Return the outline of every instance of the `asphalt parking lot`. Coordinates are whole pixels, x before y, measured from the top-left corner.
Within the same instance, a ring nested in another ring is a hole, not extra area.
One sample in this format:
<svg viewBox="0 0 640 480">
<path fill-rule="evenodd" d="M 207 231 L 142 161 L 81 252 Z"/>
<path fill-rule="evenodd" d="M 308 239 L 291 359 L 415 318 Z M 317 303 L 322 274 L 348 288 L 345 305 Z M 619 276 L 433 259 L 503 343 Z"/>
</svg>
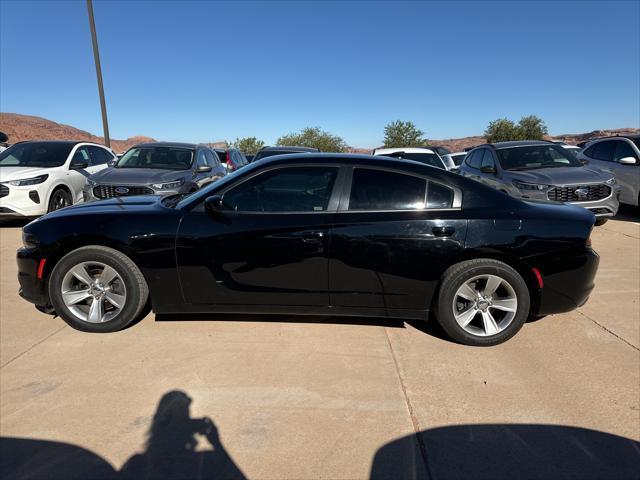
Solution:
<svg viewBox="0 0 640 480">
<path fill-rule="evenodd" d="M 218 478 L 291 479 L 429 478 L 534 476 L 538 478 L 625 478 L 638 477 L 640 429 L 640 215 L 634 209 L 594 230 L 592 243 L 601 256 L 596 288 L 589 302 L 577 311 L 529 322 L 514 339 L 493 348 L 473 348 L 452 343 L 434 326 L 380 320 L 280 317 L 216 316 L 217 321 L 148 317 L 122 332 L 100 335 L 81 333 L 38 311 L 17 296 L 15 253 L 20 244 L 20 228 L 10 223 L 0 230 L 0 428 L 4 466 L 30 451 L 28 471 L 50 478 L 90 478 L 94 472 L 134 472 L 141 461 L 155 462 L 161 478 L 170 478 L 177 464 L 183 474 L 211 464 Z M 184 452 L 184 439 L 206 430 L 208 435 L 198 435 L 197 454 Z M 169 405 L 176 416 L 168 423 L 156 413 Z M 214 425 L 190 419 L 210 418 Z"/>
</svg>

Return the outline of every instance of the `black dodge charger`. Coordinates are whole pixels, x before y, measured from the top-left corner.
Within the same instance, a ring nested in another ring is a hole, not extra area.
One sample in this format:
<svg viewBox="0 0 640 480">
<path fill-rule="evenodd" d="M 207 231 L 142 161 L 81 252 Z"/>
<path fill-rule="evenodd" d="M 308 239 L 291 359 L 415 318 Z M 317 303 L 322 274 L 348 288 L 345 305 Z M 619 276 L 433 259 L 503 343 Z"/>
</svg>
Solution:
<svg viewBox="0 0 640 480">
<path fill-rule="evenodd" d="M 589 238 L 595 219 L 591 212 L 571 205 L 526 203 L 466 178 L 418 163 L 382 157 L 339 154 L 305 154 L 273 157 L 254 163 L 191 195 L 125 197 L 70 207 L 45 216 L 23 227 L 24 247 L 18 251 L 20 295 L 46 313 L 57 313 L 72 327 L 89 332 L 110 332 L 121 329 L 138 317 L 149 301 L 155 313 L 197 313 L 220 312 L 344 315 L 426 320 L 431 310 L 451 338 L 468 345 L 494 345 L 513 337 L 529 317 L 569 311 L 583 304 L 591 293 L 599 257 L 591 248 Z"/>
</svg>

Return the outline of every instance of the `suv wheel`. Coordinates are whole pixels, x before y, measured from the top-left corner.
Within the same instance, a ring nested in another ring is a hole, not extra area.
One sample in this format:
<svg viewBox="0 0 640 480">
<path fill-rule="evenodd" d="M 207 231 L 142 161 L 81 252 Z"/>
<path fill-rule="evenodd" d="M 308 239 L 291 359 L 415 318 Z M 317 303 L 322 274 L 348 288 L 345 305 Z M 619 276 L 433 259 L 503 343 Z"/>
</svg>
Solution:
<svg viewBox="0 0 640 480">
<path fill-rule="evenodd" d="M 76 329 L 91 332 L 113 332 L 125 327 L 138 316 L 147 302 L 148 294 L 148 287 L 139 269 L 127 256 L 116 250 L 100 246 L 91 246 L 77 249 L 63 257 L 54 268 L 49 281 L 49 294 L 53 307 L 66 323 Z"/>
<path fill-rule="evenodd" d="M 455 340 L 466 345 L 481 346 L 495 345 L 506 341 L 518 332 L 528 317 L 530 308 L 530 297 L 528 287 L 519 273 L 505 263 L 491 259 L 475 259 L 457 264 L 449 268 L 444 276 L 437 301 L 437 317 L 444 330 Z"/>
<path fill-rule="evenodd" d="M 72 199 L 71 194 L 62 188 L 57 188 L 51 195 L 48 206 L 48 212 L 50 212 L 64 208 L 69 206 L 73 203 Z"/>
</svg>

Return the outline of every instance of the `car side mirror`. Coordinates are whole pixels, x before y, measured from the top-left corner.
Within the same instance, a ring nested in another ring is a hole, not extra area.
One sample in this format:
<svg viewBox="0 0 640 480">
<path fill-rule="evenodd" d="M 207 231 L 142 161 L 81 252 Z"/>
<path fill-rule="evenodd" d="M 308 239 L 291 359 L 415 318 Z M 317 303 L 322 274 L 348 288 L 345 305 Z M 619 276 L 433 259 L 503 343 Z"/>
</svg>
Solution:
<svg viewBox="0 0 640 480">
<path fill-rule="evenodd" d="M 69 168 L 71 170 L 79 170 L 86 169 L 88 166 L 88 162 L 84 161 L 72 161 Z"/>
<path fill-rule="evenodd" d="M 197 166 L 197 172 L 200 173 L 208 172 L 212 171 L 212 167 L 207 165 Z"/>
<path fill-rule="evenodd" d="M 495 174 L 496 174 L 496 170 L 495 166 L 482 166 L 480 170 L 482 173 Z"/>
<path fill-rule="evenodd" d="M 621 164 L 630 165 L 634 165 L 638 162 L 637 161 L 634 157 L 628 156 L 630 157 L 624 157 L 618 160 L 618 162 Z"/>
<path fill-rule="evenodd" d="M 214 195 L 205 199 L 204 207 L 205 205 L 205 210 L 210 216 L 214 218 L 218 218 L 222 215 L 223 209 L 223 201 L 222 196 L 218 195 Z"/>
</svg>

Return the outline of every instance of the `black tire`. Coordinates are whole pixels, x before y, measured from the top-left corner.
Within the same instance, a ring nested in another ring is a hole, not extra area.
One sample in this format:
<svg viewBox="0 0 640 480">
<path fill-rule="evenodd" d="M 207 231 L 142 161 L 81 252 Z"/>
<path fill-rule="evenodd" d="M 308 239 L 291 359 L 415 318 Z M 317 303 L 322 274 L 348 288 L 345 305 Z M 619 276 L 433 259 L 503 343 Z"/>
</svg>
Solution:
<svg viewBox="0 0 640 480">
<path fill-rule="evenodd" d="M 460 343 L 472 346 L 490 346 L 502 343 L 514 336 L 521 328 L 529 316 L 530 312 L 530 293 L 525 281 L 519 273 L 507 264 L 493 259 L 475 259 L 456 264 L 449 268 L 444 275 L 439 290 L 436 306 L 437 318 L 439 323 L 451 338 Z M 515 315 L 509 324 L 497 334 L 488 336 L 475 335 L 462 328 L 455 319 L 453 308 L 454 297 L 459 288 L 467 281 L 477 276 L 490 274 L 500 277 L 509 283 L 516 295 L 517 305 Z"/>
<path fill-rule="evenodd" d="M 75 329 L 87 332 L 107 333 L 123 329 L 138 317 L 147 303 L 148 297 L 148 287 L 142 273 L 131 259 L 119 251 L 104 246 L 89 246 L 76 249 L 65 256 L 57 263 L 49 279 L 49 293 L 51 302 L 56 312 L 69 325 Z M 82 262 L 100 262 L 113 268 L 122 278 L 126 291 L 126 301 L 119 313 L 111 320 L 100 323 L 89 323 L 78 318 L 69 309 L 63 300 L 61 288 L 64 277 L 70 269 Z"/>
<path fill-rule="evenodd" d="M 601 226 L 608 222 L 608 218 L 606 217 L 597 217 L 595 221 L 595 226 Z"/>
<path fill-rule="evenodd" d="M 64 208 L 73 204 L 73 200 L 71 195 L 66 189 L 62 188 L 56 188 L 52 193 L 49 200 L 47 213 Z"/>
</svg>

